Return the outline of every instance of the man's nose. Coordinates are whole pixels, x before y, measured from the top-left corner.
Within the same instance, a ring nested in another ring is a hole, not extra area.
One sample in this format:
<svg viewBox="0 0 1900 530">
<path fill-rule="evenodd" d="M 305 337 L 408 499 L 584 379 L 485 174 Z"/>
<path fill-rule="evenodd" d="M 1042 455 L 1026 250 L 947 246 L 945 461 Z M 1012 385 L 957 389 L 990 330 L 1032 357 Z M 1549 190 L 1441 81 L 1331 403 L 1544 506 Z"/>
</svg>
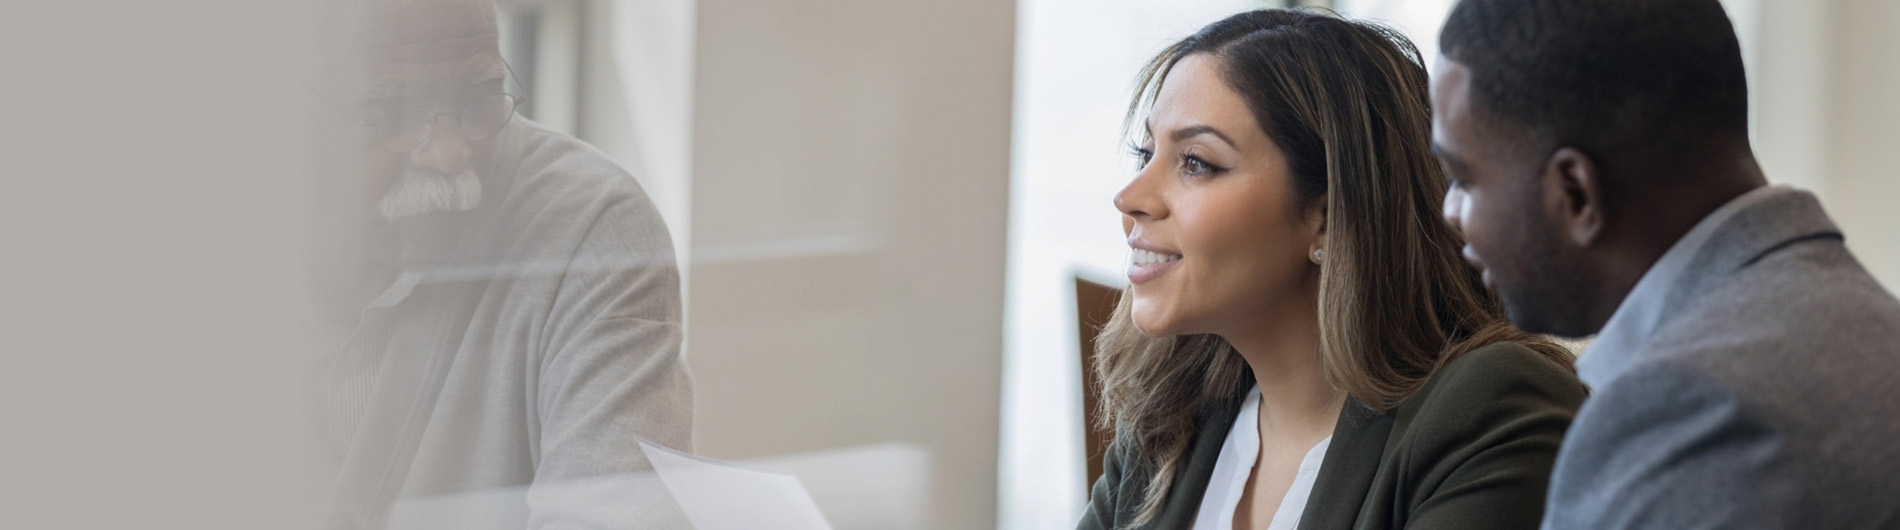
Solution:
<svg viewBox="0 0 1900 530">
<path fill-rule="evenodd" d="M 1462 220 L 1465 215 L 1466 196 L 1462 190 L 1455 187 L 1448 190 L 1444 199 L 1442 214 L 1446 221 L 1456 230 L 1463 232 Z"/>
<path fill-rule="evenodd" d="M 432 169 L 446 175 L 451 175 L 463 172 L 469 169 L 473 153 L 470 145 L 457 128 L 453 120 L 446 119 L 437 124 L 433 133 L 427 141 L 410 152 L 410 165 Z"/>
</svg>

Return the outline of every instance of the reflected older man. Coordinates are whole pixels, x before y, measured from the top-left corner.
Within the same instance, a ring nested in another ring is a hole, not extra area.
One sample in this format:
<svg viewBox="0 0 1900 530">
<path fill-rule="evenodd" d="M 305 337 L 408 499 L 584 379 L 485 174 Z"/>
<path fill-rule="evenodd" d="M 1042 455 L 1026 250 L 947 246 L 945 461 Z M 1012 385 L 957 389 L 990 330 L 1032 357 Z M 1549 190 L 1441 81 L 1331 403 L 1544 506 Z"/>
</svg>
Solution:
<svg viewBox="0 0 1900 530">
<path fill-rule="evenodd" d="M 575 494 L 602 490 L 595 481 L 649 469 L 635 438 L 690 451 L 692 390 L 683 361 L 679 277 L 667 229 L 650 201 L 630 174 L 588 145 L 514 114 L 521 96 L 499 54 L 496 7 L 488 0 L 357 0 L 325 3 L 318 88 L 326 103 L 313 166 L 317 219 L 312 271 L 313 300 L 333 342 L 316 358 L 313 381 L 329 528 L 382 528 L 399 501 L 495 491 L 521 491 L 530 528 L 620 526 L 653 518 L 624 512 L 638 500 Z"/>
</svg>

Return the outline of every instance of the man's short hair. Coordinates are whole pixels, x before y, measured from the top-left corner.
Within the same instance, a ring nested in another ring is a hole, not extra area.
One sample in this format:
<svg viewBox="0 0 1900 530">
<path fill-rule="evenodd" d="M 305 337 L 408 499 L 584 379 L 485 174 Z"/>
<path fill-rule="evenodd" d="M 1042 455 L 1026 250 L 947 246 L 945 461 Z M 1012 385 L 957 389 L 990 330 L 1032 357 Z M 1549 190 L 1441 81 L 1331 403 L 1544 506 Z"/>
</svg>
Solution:
<svg viewBox="0 0 1900 530">
<path fill-rule="evenodd" d="M 1536 148 L 1577 147 L 1605 165 L 1626 165 L 1624 169 L 1669 171 L 1670 162 L 1682 152 L 1696 149 L 1712 138 L 1747 138 L 1747 87 L 1738 40 L 1730 21 L 1718 0 L 1463 0 L 1454 7 L 1439 36 L 1442 55 L 1468 68 L 1472 102 L 1484 120 L 1501 120 L 1528 132 Z"/>
</svg>

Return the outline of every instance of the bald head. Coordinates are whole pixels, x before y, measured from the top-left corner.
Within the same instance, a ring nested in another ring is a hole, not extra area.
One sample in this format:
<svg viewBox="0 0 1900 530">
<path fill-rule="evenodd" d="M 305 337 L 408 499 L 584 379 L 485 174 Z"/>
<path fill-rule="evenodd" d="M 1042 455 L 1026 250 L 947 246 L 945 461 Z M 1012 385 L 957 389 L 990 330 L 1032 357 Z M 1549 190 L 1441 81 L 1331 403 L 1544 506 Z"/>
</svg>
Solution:
<svg viewBox="0 0 1900 530">
<path fill-rule="evenodd" d="M 493 0 L 372 0 L 363 4 L 364 25 L 359 41 L 373 57 L 409 62 L 431 62 L 463 58 L 472 53 L 483 52 L 498 54 L 498 18 Z"/>
<path fill-rule="evenodd" d="M 317 34 L 321 55 L 328 68 L 372 58 L 385 60 L 434 62 L 473 51 L 484 51 L 499 54 L 499 17 L 493 0 L 309 0 L 317 2 L 318 30 Z"/>
</svg>

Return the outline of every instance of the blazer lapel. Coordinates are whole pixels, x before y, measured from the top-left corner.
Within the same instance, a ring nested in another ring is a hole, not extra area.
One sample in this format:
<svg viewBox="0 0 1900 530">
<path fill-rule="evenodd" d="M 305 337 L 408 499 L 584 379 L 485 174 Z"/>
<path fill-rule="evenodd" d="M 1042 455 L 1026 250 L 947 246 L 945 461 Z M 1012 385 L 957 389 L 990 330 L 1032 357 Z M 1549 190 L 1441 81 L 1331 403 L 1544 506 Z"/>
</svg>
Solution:
<svg viewBox="0 0 1900 530">
<path fill-rule="evenodd" d="M 1234 426 L 1240 405 L 1245 396 L 1243 392 L 1228 400 L 1203 412 L 1195 438 L 1175 474 L 1167 500 L 1153 522 L 1142 528 L 1165 529 L 1186 529 L 1194 526 L 1214 469 L 1228 434 Z"/>
<path fill-rule="evenodd" d="M 1350 530 L 1355 523 L 1381 464 L 1393 422 L 1392 415 L 1375 413 L 1355 399 L 1349 398 L 1336 425 L 1332 438 L 1299 525 L 1297 530 Z"/>
</svg>

